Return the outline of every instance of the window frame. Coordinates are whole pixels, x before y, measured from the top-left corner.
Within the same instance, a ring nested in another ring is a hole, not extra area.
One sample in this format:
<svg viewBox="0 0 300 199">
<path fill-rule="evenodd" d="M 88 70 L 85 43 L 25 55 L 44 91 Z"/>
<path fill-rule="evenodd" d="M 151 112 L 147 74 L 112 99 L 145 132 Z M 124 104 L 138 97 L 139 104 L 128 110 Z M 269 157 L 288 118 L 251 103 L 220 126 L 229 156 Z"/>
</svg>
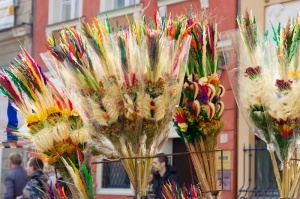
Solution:
<svg viewBox="0 0 300 199">
<path fill-rule="evenodd" d="M 173 4 L 180 3 L 188 1 L 189 0 L 157 0 L 157 4 L 158 8 L 162 7 L 163 6 L 167 6 Z"/>
<path fill-rule="evenodd" d="M 122 188 L 124 189 L 116 188 L 102 188 L 101 185 L 102 187 L 103 165 L 102 163 L 98 163 L 96 167 L 96 180 L 97 186 L 96 193 L 100 195 L 117 195 L 134 196 L 135 193 L 132 184 L 130 185 L 130 189 Z M 175 137 L 176 136 L 172 137 L 171 139 L 170 135 L 169 138 L 164 144 L 161 149 L 158 153 L 160 153 L 162 152 L 166 154 L 171 154 L 173 150 L 173 140 L 172 138 L 174 138 L 179 137 L 178 135 Z M 171 165 L 173 165 L 173 157 L 168 156 L 169 160 Z M 104 158 L 100 157 L 95 161 L 100 162 L 102 162 Z"/>
<path fill-rule="evenodd" d="M 100 12 L 106 12 L 119 9 L 124 9 L 128 7 L 138 5 L 136 4 L 140 4 L 140 0 L 134 0 L 134 3 L 131 5 L 130 2 L 132 0 L 124 0 L 124 6 L 122 7 L 115 7 L 115 4 L 117 0 L 102 0 L 104 1 L 100 1 Z"/>
<path fill-rule="evenodd" d="M 59 23 L 66 21 L 71 21 L 69 20 L 77 19 L 82 16 L 83 4 L 83 0 L 65 0 L 61 1 L 55 0 L 49 0 L 48 13 L 48 24 L 52 24 Z M 69 1 L 71 5 L 71 10 L 70 15 L 71 13 L 70 19 L 63 19 L 62 8 L 63 10 L 63 4 L 67 2 L 63 2 L 65 1 Z M 58 15 L 56 11 L 59 10 L 59 14 Z"/>
<path fill-rule="evenodd" d="M 129 6 L 116 9 L 113 9 L 113 7 L 111 7 L 108 9 L 106 9 L 108 4 L 112 5 L 113 1 L 112 2 L 100 1 L 100 11 L 97 15 L 97 17 L 99 20 L 103 20 L 107 17 L 111 18 L 123 16 L 129 15 L 133 14 L 133 18 L 141 16 L 140 15 L 140 14 L 144 8 L 143 7 L 143 3 L 140 2 L 140 0 L 135 0 L 135 1 L 134 5 L 131 5 Z"/>
<path fill-rule="evenodd" d="M 45 29 L 45 33 L 47 37 L 52 35 L 53 32 L 61 30 L 63 27 L 62 28 L 62 23 L 58 23 L 54 24 L 51 24 L 46 26 Z M 80 30 L 81 26 L 82 27 L 80 22 L 77 17 L 76 19 L 71 20 L 66 23 L 67 25 L 72 27 L 76 27 L 76 30 Z M 84 17 L 83 19 L 85 19 Z"/>
<path fill-rule="evenodd" d="M 97 186 L 96 193 L 100 195 L 123 195 L 134 196 L 134 189 L 131 183 L 130 184 L 130 188 L 102 188 L 102 184 L 103 170 L 103 163 L 98 163 L 97 165 L 97 169 L 96 178 Z M 104 159 L 101 158 L 97 159 L 97 161 L 98 162 L 104 161 L 102 160 Z"/>
</svg>

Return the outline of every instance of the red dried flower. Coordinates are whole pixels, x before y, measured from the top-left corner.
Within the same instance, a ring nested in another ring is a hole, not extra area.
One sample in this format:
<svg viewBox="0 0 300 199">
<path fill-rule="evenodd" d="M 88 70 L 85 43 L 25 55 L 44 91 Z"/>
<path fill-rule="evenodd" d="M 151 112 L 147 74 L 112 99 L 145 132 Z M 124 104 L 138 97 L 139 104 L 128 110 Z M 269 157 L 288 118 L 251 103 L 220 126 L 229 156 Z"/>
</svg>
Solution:
<svg viewBox="0 0 300 199">
<path fill-rule="evenodd" d="M 246 68 L 245 75 L 245 77 L 248 77 L 252 80 L 259 76 L 261 74 L 262 68 L 259 66 L 255 66 L 257 67 L 250 67 Z"/>
<path fill-rule="evenodd" d="M 289 80 L 285 81 L 286 80 L 281 80 L 277 79 L 276 82 L 275 86 L 278 87 L 279 90 L 281 91 L 290 90 L 291 88 L 291 84 L 292 86 L 293 81 Z"/>
</svg>

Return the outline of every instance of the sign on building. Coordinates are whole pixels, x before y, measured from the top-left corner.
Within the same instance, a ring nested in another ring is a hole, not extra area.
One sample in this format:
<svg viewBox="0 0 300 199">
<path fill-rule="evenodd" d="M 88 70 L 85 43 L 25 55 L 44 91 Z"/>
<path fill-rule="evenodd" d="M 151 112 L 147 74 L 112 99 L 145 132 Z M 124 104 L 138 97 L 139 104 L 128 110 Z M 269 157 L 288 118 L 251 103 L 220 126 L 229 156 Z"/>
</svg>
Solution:
<svg viewBox="0 0 300 199">
<path fill-rule="evenodd" d="M 12 0 L 0 0 L 0 30 L 7 28 L 13 27 L 14 25 L 14 1 Z"/>
</svg>

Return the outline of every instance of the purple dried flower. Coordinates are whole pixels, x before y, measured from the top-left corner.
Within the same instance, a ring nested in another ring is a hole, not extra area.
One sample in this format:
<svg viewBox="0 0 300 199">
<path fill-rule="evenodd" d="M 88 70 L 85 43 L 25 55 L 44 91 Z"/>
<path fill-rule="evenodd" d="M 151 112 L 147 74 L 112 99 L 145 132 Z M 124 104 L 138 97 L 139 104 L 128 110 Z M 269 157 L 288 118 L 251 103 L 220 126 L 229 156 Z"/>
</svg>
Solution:
<svg viewBox="0 0 300 199">
<path fill-rule="evenodd" d="M 196 99 L 202 104 L 207 102 L 208 100 L 208 95 L 205 93 L 199 93 Z"/>
<path fill-rule="evenodd" d="M 49 197 L 51 199 L 55 199 L 53 189 L 53 185 L 51 180 L 50 183 L 48 191 Z"/>
</svg>

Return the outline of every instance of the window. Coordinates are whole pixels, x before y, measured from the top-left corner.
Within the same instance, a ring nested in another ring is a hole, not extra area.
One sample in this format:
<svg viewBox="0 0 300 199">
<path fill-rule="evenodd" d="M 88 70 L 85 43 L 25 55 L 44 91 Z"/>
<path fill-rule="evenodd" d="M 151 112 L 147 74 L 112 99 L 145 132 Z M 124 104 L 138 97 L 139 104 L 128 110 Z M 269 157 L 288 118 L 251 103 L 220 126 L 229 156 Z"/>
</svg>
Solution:
<svg viewBox="0 0 300 199">
<path fill-rule="evenodd" d="M 106 195 L 108 194 L 113 195 L 134 195 L 134 190 L 127 174 L 121 162 L 119 161 L 110 161 L 102 159 L 99 159 L 100 163 L 97 164 L 97 194 L 101 194 Z"/>
<path fill-rule="evenodd" d="M 139 16 L 141 15 L 143 8 L 144 10 L 143 3 L 140 2 L 140 0 L 103 0 L 101 1 L 100 2 L 100 11 L 97 15 L 97 17 L 98 19 L 103 20 L 107 17 L 112 18 L 123 16 L 128 16 L 133 15 L 133 18 L 141 17 Z"/>
<path fill-rule="evenodd" d="M 160 9 L 160 7 L 174 4 L 179 3 L 186 1 L 189 1 L 187 0 L 157 0 L 157 5 Z"/>
<path fill-rule="evenodd" d="M 128 176 L 121 162 L 106 162 L 108 163 L 103 163 L 102 186 L 102 188 L 130 188 L 130 181 Z"/>
<path fill-rule="evenodd" d="M 256 136 L 256 143 L 255 150 L 256 148 L 255 157 L 255 190 L 256 196 L 277 196 L 278 194 L 278 190 L 277 186 L 274 172 L 269 152 L 268 152 L 266 143 L 258 138 Z M 279 166 L 280 162 L 277 158 L 277 155 L 276 159 Z"/>
<path fill-rule="evenodd" d="M 81 16 L 82 14 L 82 1 L 84 0 L 49 0 L 49 19 L 48 24 L 52 24 L 69 20 L 77 18 Z"/>
<path fill-rule="evenodd" d="M 78 0 L 62 0 L 61 5 L 61 21 L 64 21 L 72 19 L 79 17 L 78 8 Z"/>
<path fill-rule="evenodd" d="M 121 162 L 122 161 L 110 161 L 99 158 L 98 160 L 97 167 L 96 181 L 97 185 L 97 194 L 104 195 L 122 195 L 133 196 L 134 194 L 134 189 L 124 168 Z M 173 139 L 168 139 L 159 152 L 163 152 L 167 154 L 171 154 L 173 149 Z M 173 159 L 169 159 L 170 163 L 174 163 Z M 182 160 L 178 160 L 181 161 L 182 163 Z"/>
<path fill-rule="evenodd" d="M 101 3 L 101 10 L 100 8 L 101 12 L 102 12 L 118 9 L 127 7 L 132 6 L 139 3 L 139 0 L 138 1 L 136 0 L 107 0 L 99 2 Z"/>
<path fill-rule="evenodd" d="M 255 136 L 255 148 L 251 148 L 251 146 L 248 148 L 244 148 L 243 184 L 242 187 L 239 187 L 239 193 L 238 198 L 245 198 L 250 196 L 250 198 L 278 198 L 279 196 L 278 188 L 276 182 L 272 164 L 269 152 L 268 152 L 266 143 Z M 247 171 L 250 174 L 247 178 L 245 174 Z M 254 184 L 250 181 L 253 181 L 252 177 L 254 177 Z M 254 171 L 254 176 L 250 173 Z M 277 158 L 277 162 L 279 165 L 279 161 Z M 249 167 L 249 170 L 244 169 Z"/>
<path fill-rule="evenodd" d="M 65 21 L 71 18 L 71 0 L 62 0 L 61 12 L 62 20 L 63 21 Z"/>
<path fill-rule="evenodd" d="M 117 9 L 125 7 L 131 6 L 135 4 L 135 0 L 106 0 L 112 2 L 113 4 L 112 10 L 113 9 Z"/>
</svg>

